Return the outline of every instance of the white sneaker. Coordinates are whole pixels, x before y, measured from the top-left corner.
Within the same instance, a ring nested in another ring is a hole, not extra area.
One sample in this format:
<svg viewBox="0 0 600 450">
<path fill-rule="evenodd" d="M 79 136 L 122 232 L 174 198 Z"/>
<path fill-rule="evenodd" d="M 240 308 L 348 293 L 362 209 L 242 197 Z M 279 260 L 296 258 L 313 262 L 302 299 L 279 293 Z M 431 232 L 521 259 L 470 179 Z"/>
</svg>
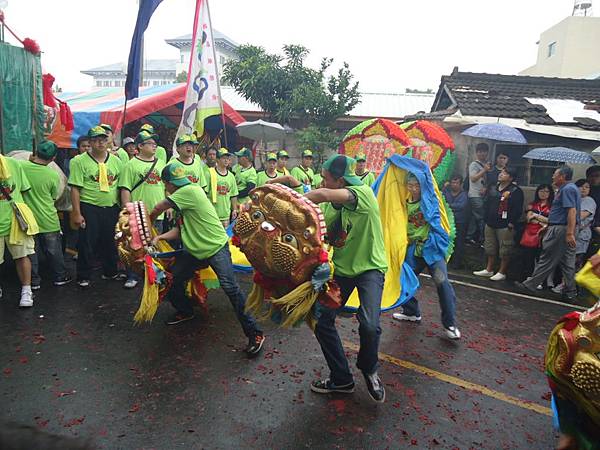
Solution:
<svg viewBox="0 0 600 450">
<path fill-rule="evenodd" d="M 417 322 L 421 321 L 422 317 L 420 316 L 416 316 L 406 315 L 402 313 L 393 313 L 392 317 L 397 320 L 400 321 L 406 321 Z"/>
<path fill-rule="evenodd" d="M 551 291 L 557 294 L 562 294 L 564 285 L 562 283 L 552 288 Z"/>
<path fill-rule="evenodd" d="M 136 287 L 138 283 L 138 281 L 134 279 L 128 279 L 124 284 L 124 286 L 123 287 L 127 289 L 132 289 Z"/>
<path fill-rule="evenodd" d="M 484 270 L 475 271 L 474 270 L 473 275 L 483 277 L 489 278 L 493 276 L 494 274 L 493 272 L 486 270 L 488 269 L 482 269 Z"/>
<path fill-rule="evenodd" d="M 457 340 L 461 338 L 461 334 L 458 328 L 454 326 L 452 326 L 448 328 L 443 327 L 448 338 L 453 340 Z"/>
<path fill-rule="evenodd" d="M 543 290 L 543 286 L 544 285 L 540 284 L 536 287 L 536 290 L 542 291 Z"/>
<path fill-rule="evenodd" d="M 491 281 L 503 281 L 506 279 L 506 275 L 499 272 L 497 273 L 491 277 L 490 278 Z"/>
<path fill-rule="evenodd" d="M 33 294 L 30 292 L 22 292 L 21 295 L 19 306 L 20 307 L 25 308 L 34 306 L 33 305 Z"/>
</svg>

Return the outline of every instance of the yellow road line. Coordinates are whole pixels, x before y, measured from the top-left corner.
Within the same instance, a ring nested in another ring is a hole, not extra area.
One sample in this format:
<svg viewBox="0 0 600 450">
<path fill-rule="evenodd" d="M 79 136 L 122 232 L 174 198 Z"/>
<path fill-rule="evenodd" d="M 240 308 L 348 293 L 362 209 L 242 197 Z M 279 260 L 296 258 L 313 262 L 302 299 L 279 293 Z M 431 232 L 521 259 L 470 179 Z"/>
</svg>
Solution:
<svg viewBox="0 0 600 450">
<path fill-rule="evenodd" d="M 548 416 L 552 416 L 552 412 L 550 408 L 514 397 L 478 384 L 467 381 L 408 361 L 399 359 L 384 353 L 379 353 L 379 358 L 394 365 L 408 369 L 425 375 L 484 395 L 504 402 Z M 355 351 L 359 351 L 359 346 L 347 341 L 343 341 L 346 347 Z"/>
</svg>

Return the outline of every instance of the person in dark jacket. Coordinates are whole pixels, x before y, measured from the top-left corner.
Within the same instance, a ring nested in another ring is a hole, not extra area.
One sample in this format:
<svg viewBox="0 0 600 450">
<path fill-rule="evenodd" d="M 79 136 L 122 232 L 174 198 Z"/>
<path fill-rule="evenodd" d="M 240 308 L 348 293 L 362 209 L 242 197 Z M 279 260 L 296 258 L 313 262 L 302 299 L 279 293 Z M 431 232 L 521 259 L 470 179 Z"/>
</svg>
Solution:
<svg viewBox="0 0 600 450">
<path fill-rule="evenodd" d="M 502 281 L 506 279 L 506 275 L 514 243 L 514 229 L 522 214 L 524 198 L 523 192 L 515 183 L 517 172 L 515 168 L 507 167 L 500 172 L 496 189 L 489 190 L 485 220 L 485 236 L 484 247 L 487 258 L 487 265 L 485 269 L 473 272 L 475 276 L 487 277 L 494 281 Z M 498 255 L 500 259 L 500 268 L 495 275 L 493 271 Z"/>
<path fill-rule="evenodd" d="M 468 215 L 468 205 L 469 205 L 467 193 L 462 188 L 464 178 L 460 175 L 454 175 L 451 179 L 449 184 L 445 188 L 443 192 L 445 200 L 453 211 L 456 232 L 455 239 L 455 245 L 453 255 L 449 264 L 454 268 L 461 268 L 463 264 L 464 248 L 469 216 Z"/>
</svg>

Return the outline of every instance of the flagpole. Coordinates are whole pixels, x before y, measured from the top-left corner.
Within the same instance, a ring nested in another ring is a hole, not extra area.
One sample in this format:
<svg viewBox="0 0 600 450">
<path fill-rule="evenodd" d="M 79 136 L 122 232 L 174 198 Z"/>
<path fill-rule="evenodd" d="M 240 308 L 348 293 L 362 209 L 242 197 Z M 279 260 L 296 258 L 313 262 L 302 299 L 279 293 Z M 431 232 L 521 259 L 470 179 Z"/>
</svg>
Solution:
<svg viewBox="0 0 600 450">
<path fill-rule="evenodd" d="M 213 36 L 212 42 L 213 60 L 215 64 L 216 83 L 217 83 L 218 96 L 221 112 L 221 119 L 223 128 L 223 132 L 225 143 L 225 147 L 229 150 L 227 137 L 225 115 L 221 91 L 220 80 L 218 65 L 216 54 L 216 49 L 213 31 L 212 26 L 212 21 L 210 11 L 209 0 L 202 0 L 206 2 L 207 10 L 209 21 L 211 28 L 211 36 Z"/>
</svg>

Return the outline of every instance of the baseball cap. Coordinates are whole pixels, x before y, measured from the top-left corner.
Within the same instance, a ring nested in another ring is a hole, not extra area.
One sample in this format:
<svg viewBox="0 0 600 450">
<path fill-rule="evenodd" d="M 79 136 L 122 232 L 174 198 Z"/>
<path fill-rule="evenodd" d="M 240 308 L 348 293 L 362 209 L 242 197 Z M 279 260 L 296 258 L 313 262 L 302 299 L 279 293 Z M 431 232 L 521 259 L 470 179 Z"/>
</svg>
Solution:
<svg viewBox="0 0 600 450">
<path fill-rule="evenodd" d="M 356 154 L 355 159 L 357 162 L 362 161 L 366 161 L 366 154 L 362 152 L 360 152 Z"/>
<path fill-rule="evenodd" d="M 43 140 L 37 147 L 36 155 L 40 157 L 45 160 L 51 160 L 57 153 L 58 149 L 54 142 L 47 140 Z"/>
<path fill-rule="evenodd" d="M 107 131 L 111 132 L 111 133 L 113 132 L 113 128 L 108 124 L 103 123 L 99 125 L 101 127 Z"/>
<path fill-rule="evenodd" d="M 131 143 L 135 143 L 134 139 L 130 137 L 125 137 L 123 140 L 122 145 L 125 146 Z"/>
<path fill-rule="evenodd" d="M 281 150 L 277 152 L 277 158 L 285 158 L 283 157 L 289 158 L 289 156 L 288 152 L 284 150 Z"/>
<path fill-rule="evenodd" d="M 155 133 L 154 128 L 151 124 L 145 124 L 140 127 L 140 131 L 147 131 L 153 134 Z"/>
<path fill-rule="evenodd" d="M 226 156 L 232 156 L 232 155 L 229 151 L 229 150 L 223 147 L 217 151 L 217 158 L 220 158 Z"/>
<path fill-rule="evenodd" d="M 250 159 L 254 158 L 253 157 L 251 150 L 245 147 L 244 147 L 238 151 L 233 154 L 238 157 L 246 157 Z"/>
<path fill-rule="evenodd" d="M 135 144 L 141 144 L 151 139 L 155 140 L 155 141 L 159 138 L 154 134 L 144 130 L 143 130 L 139 132 L 134 141 Z"/>
<path fill-rule="evenodd" d="M 185 167 L 178 161 L 173 161 L 164 167 L 161 173 L 161 177 L 163 181 L 171 183 L 176 186 L 180 187 L 185 186 L 191 183 L 189 179 L 186 174 Z"/>
<path fill-rule="evenodd" d="M 359 177 L 355 175 L 356 160 L 345 155 L 332 155 L 323 165 L 323 169 L 331 173 L 333 177 L 337 179 L 343 177 L 348 184 L 354 186 L 362 185 L 363 183 Z"/>
<path fill-rule="evenodd" d="M 277 160 L 277 154 L 272 152 L 271 152 L 267 154 L 267 158 L 266 159 L 267 161 L 272 160 Z"/>
<path fill-rule="evenodd" d="M 311 150 L 307 149 L 302 152 L 302 157 L 313 157 L 313 152 Z"/>
<path fill-rule="evenodd" d="M 101 126 L 96 126 L 91 128 L 88 132 L 88 137 L 92 138 L 104 136 L 104 137 L 108 137 L 108 135 L 105 129 Z"/>
<path fill-rule="evenodd" d="M 176 146 L 178 147 L 186 143 L 189 143 L 193 144 L 197 143 L 197 142 L 194 136 L 185 134 L 177 138 L 176 142 Z"/>
</svg>

